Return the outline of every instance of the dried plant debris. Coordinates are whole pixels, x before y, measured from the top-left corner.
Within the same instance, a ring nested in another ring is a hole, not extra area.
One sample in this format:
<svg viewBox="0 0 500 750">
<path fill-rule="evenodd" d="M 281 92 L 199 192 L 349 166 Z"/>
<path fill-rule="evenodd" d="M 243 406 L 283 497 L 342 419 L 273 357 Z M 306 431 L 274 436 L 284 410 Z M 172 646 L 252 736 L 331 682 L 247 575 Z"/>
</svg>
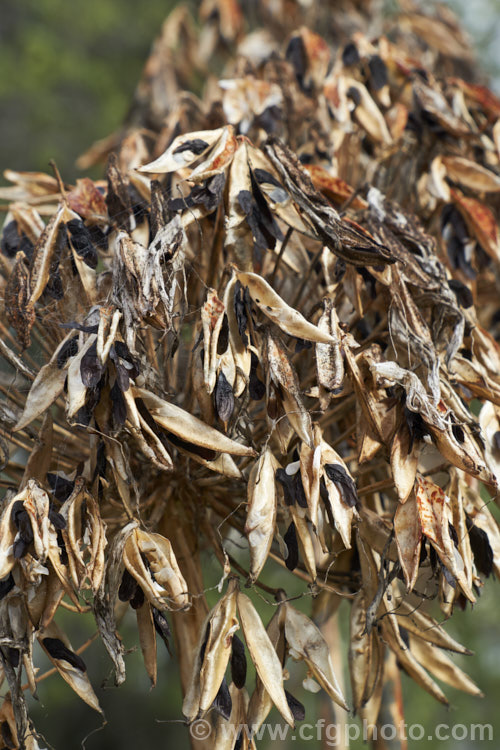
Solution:
<svg viewBox="0 0 500 750">
<path fill-rule="evenodd" d="M 432 602 L 447 616 L 477 600 L 487 576 L 500 576 L 500 529 L 488 505 L 497 499 L 500 470 L 500 338 L 499 283 L 500 101 L 479 81 L 462 31 L 448 13 L 425 14 L 405 0 L 403 14 L 386 17 L 376 37 L 367 36 L 371 3 L 255 1 L 247 19 L 248 2 L 207 0 L 201 3 L 199 33 L 188 10 L 177 8 L 162 27 L 123 129 L 95 145 L 79 161 L 83 167 L 107 160 L 104 178 L 65 185 L 60 175 L 5 171 L 11 186 L 0 189 L 4 218 L 0 260 L 4 307 L 0 351 L 4 363 L 0 412 L 0 579 L 1 675 L 7 691 L 2 702 L 0 744 L 10 748 L 38 748 L 23 693 L 36 690 L 35 637 L 67 684 L 96 711 L 101 711 L 82 648 L 70 642 L 58 623 L 60 607 L 92 612 L 119 684 L 126 679 L 126 654 L 118 631 L 124 612 L 137 620 L 137 640 L 151 684 L 157 683 L 157 636 L 176 647 L 187 723 L 210 714 L 215 729 L 204 747 L 254 747 L 253 736 L 274 705 L 290 725 L 305 718 L 301 699 L 286 690 L 290 660 L 303 663 L 305 689 L 322 690 L 343 710 L 349 708 L 343 693 L 352 694 L 353 709 L 375 726 L 403 670 L 438 700 L 448 703 L 439 682 L 478 696 L 479 689 L 445 652 L 471 653 L 438 624 Z M 352 608 L 348 655 L 352 691 L 346 691 L 324 626 L 344 597 Z M 220 570 L 219 600 L 210 610 L 203 592 L 209 585 L 198 554 L 208 548 Z M 285 593 L 293 575 L 314 598 L 311 617 L 291 604 Z M 242 586 L 275 595 L 274 616 L 261 615 Z M 248 736 L 228 744 L 226 722 L 248 724 Z M 185 90 L 207 79 L 203 100 Z M 271 567 L 281 575 L 279 591 L 269 586 Z M 228 544 L 235 532 L 247 550 L 240 553 Z M 249 663 L 255 666 L 255 685 L 246 678 Z"/>
</svg>

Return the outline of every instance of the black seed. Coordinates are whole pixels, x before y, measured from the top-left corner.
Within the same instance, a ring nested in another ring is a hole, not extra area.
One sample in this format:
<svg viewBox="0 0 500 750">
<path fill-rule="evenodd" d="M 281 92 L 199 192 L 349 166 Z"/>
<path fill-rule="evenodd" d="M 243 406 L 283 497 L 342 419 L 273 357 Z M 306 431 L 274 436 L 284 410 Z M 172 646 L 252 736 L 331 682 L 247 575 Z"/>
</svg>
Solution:
<svg viewBox="0 0 500 750">
<path fill-rule="evenodd" d="M 295 505 L 296 501 L 296 489 L 294 481 L 294 477 L 290 476 L 284 469 L 280 468 L 276 470 L 275 475 L 276 480 L 279 481 L 283 488 L 285 504 L 288 506 Z"/>
<path fill-rule="evenodd" d="M 61 275 L 60 276 L 59 266 L 61 259 L 68 246 L 68 234 L 65 224 L 60 224 L 58 228 L 55 243 L 53 257 L 50 264 L 49 275 L 49 279 L 46 285 L 44 292 L 54 299 L 59 300 L 64 297 L 64 292 Z"/>
<path fill-rule="evenodd" d="M 33 540 L 33 532 L 29 515 L 25 509 L 22 501 L 16 501 L 13 505 L 11 513 L 11 519 L 19 532 L 19 536 L 14 543 L 14 547 L 13 552 L 16 559 L 24 556 Z"/>
<path fill-rule="evenodd" d="M 56 474 L 50 472 L 46 474 L 46 478 L 55 499 L 61 503 L 65 502 L 71 494 L 74 488 L 74 481 L 67 480 L 67 479 Z"/>
<path fill-rule="evenodd" d="M 18 500 L 19 501 L 14 502 L 11 511 L 11 518 L 17 529 L 19 530 L 24 520 L 24 518 L 28 518 L 28 516 L 22 501 Z"/>
<path fill-rule="evenodd" d="M 134 595 L 130 601 L 131 608 L 135 610 L 140 609 L 144 605 L 145 599 L 144 593 L 141 587 L 138 584 Z"/>
<path fill-rule="evenodd" d="M 327 475 L 337 486 L 343 499 L 344 503 L 350 507 L 355 507 L 359 501 L 355 484 L 352 478 L 347 473 L 343 466 L 339 464 L 326 464 L 324 468 Z"/>
<path fill-rule="evenodd" d="M 123 395 L 122 391 L 117 381 L 116 380 L 110 391 L 110 396 L 112 403 L 112 414 L 115 427 L 120 427 L 125 423 L 127 416 L 126 404 Z"/>
<path fill-rule="evenodd" d="M 262 195 L 255 181 L 252 176 L 252 186 L 254 190 L 253 194 L 247 190 L 243 190 L 238 193 L 238 201 L 245 214 L 246 221 L 251 230 L 254 244 L 254 251 L 258 250 L 257 255 L 260 255 L 269 248 L 274 248 L 276 244 L 276 239 L 282 239 L 283 236 L 273 216 L 265 199 Z"/>
<path fill-rule="evenodd" d="M 212 461 L 217 457 L 218 453 L 208 448 L 189 443 L 176 435 L 165 430 L 160 431 L 168 441 L 174 445 L 191 453 L 199 456 L 205 460 Z"/>
<path fill-rule="evenodd" d="M 361 267 L 356 267 L 356 271 L 361 275 L 365 282 L 367 286 L 369 294 L 372 299 L 376 299 L 377 295 L 376 288 L 376 280 L 374 276 L 365 268 Z"/>
<path fill-rule="evenodd" d="M 123 602 L 127 602 L 134 598 L 138 586 L 136 581 L 126 568 L 123 573 L 122 578 L 118 592 L 118 596 L 119 600 Z"/>
<path fill-rule="evenodd" d="M 500 451 L 500 431 L 496 431 L 493 436 L 493 441 L 492 439 L 494 449 L 498 451 Z"/>
<path fill-rule="evenodd" d="M 199 662 L 200 660 L 200 667 L 204 660 L 204 659 L 206 648 L 210 634 L 211 626 L 210 627 L 210 622 L 208 622 L 206 628 L 204 639 L 200 651 Z"/>
<path fill-rule="evenodd" d="M 203 205 L 208 212 L 213 212 L 220 202 L 222 198 L 225 182 L 225 173 L 215 175 L 204 183 L 200 185 L 196 185 L 187 196 L 169 200 L 167 206 L 169 211 L 174 212 L 184 210 L 199 205 Z M 167 259 L 173 256 L 173 252 Z"/>
<path fill-rule="evenodd" d="M 412 450 L 414 444 L 419 442 L 423 439 L 425 435 L 429 434 L 427 427 L 421 415 L 408 409 L 405 405 L 403 411 L 410 436 L 409 448 L 408 449 L 408 455 Z M 404 400 L 407 398 L 404 394 Z"/>
<path fill-rule="evenodd" d="M 240 206 L 246 215 L 250 214 L 252 210 L 254 202 L 253 197 L 251 192 L 247 190 L 241 190 L 238 194 L 237 198 Z"/>
<path fill-rule="evenodd" d="M 9 573 L 4 579 L 0 580 L 0 600 L 2 599 L 11 591 L 15 584 L 14 579 L 12 573 Z"/>
<path fill-rule="evenodd" d="M 422 542 L 420 552 L 419 563 L 419 567 L 426 560 L 427 556 L 427 551 L 425 542 L 425 538 Z"/>
<path fill-rule="evenodd" d="M 285 695 L 288 705 L 293 716 L 296 721 L 303 721 L 305 717 L 305 708 L 303 704 L 285 689 Z"/>
<path fill-rule="evenodd" d="M 182 153 L 186 151 L 190 151 L 195 154 L 199 155 L 207 149 L 209 145 L 201 139 L 197 138 L 186 141 L 175 149 L 172 154 L 178 154 Z"/>
<path fill-rule="evenodd" d="M 63 660 L 69 663 L 69 664 L 82 672 L 86 672 L 86 665 L 79 655 L 67 648 L 61 640 L 56 638 L 43 638 L 42 643 L 52 658 L 59 660 Z"/>
<path fill-rule="evenodd" d="M 78 338 L 79 337 L 75 336 L 64 343 L 64 344 L 59 351 L 57 357 L 57 367 L 61 370 L 69 359 L 77 354 L 79 349 L 78 346 Z"/>
<path fill-rule="evenodd" d="M 239 281 L 235 283 L 234 298 L 234 308 L 240 336 L 245 347 L 248 345 L 248 337 L 246 331 L 248 323 L 248 317 L 245 302 L 241 295 L 242 287 Z"/>
<path fill-rule="evenodd" d="M 18 537 L 15 541 L 13 545 L 13 555 L 15 559 L 20 559 L 26 555 L 30 545 L 23 540 L 22 537 Z"/>
<path fill-rule="evenodd" d="M 68 561 L 68 556 L 65 543 L 62 534 L 60 530 L 57 530 L 57 542 L 59 549 L 60 560 L 63 565 L 68 565 L 69 559 Z"/>
<path fill-rule="evenodd" d="M 119 357 L 128 361 L 131 362 L 133 361 L 133 358 L 128 347 L 125 342 L 124 342 L 118 340 L 114 342 L 113 347 Z"/>
<path fill-rule="evenodd" d="M 10 221 L 4 228 L 0 244 L 0 249 L 2 253 L 8 257 L 13 258 L 16 256 L 17 252 L 21 251 L 25 253 L 26 256 L 30 261 L 33 253 L 34 245 L 24 232 L 19 233 L 16 221 Z"/>
<path fill-rule="evenodd" d="M 103 247 L 107 245 L 107 241 L 105 233 L 96 225 L 94 225 L 86 228 L 93 244 L 97 247 Z"/>
<path fill-rule="evenodd" d="M 232 708 L 232 701 L 226 679 L 224 677 L 217 694 L 213 702 L 212 707 L 227 721 L 229 720 Z"/>
<path fill-rule="evenodd" d="M 97 345 L 95 341 L 82 357 L 80 367 L 81 378 L 84 385 L 89 388 L 93 388 L 97 386 L 101 377 L 103 371 L 103 367 L 101 362 L 97 355 Z"/>
<path fill-rule="evenodd" d="M 151 609 L 153 617 L 154 626 L 156 631 L 162 639 L 167 649 L 170 654 L 169 640 L 171 633 L 170 628 L 168 622 L 162 612 L 155 607 L 151 605 Z"/>
<path fill-rule="evenodd" d="M 282 189 L 283 187 L 280 183 L 272 174 L 267 171 L 263 169 L 258 168 L 254 170 L 254 175 L 256 180 L 258 184 L 269 184 L 273 185 Z"/>
<path fill-rule="evenodd" d="M 82 503 L 80 507 L 80 521 L 82 532 L 83 534 L 87 524 L 87 502 L 85 498 L 84 498 Z"/>
<path fill-rule="evenodd" d="M 372 88 L 376 91 L 380 90 L 384 86 L 388 84 L 387 68 L 383 60 L 378 55 L 374 55 L 370 57 L 368 64 L 370 72 L 370 81 Z"/>
<path fill-rule="evenodd" d="M 123 392 L 127 391 L 130 385 L 129 370 L 118 361 L 115 365 L 116 381 L 121 391 Z"/>
<path fill-rule="evenodd" d="M 410 646 L 409 639 L 409 635 L 407 629 L 400 625 L 398 625 L 399 633 L 401 637 L 401 638 L 408 649 Z"/>
<path fill-rule="evenodd" d="M 307 69 L 307 56 L 303 41 L 300 36 L 294 36 L 289 43 L 286 52 L 286 59 L 293 67 L 298 81 L 301 86 L 303 86 L 303 79 Z"/>
<path fill-rule="evenodd" d="M 100 441 L 97 449 L 95 473 L 99 476 L 104 477 L 106 476 L 107 467 L 106 452 L 106 445 L 104 441 Z"/>
<path fill-rule="evenodd" d="M 59 513 L 51 506 L 49 508 L 48 518 L 56 530 L 60 530 L 66 528 L 66 521 L 64 517 Z"/>
<path fill-rule="evenodd" d="M 470 263 L 466 250 L 469 241 L 469 234 L 467 226 L 461 214 L 453 204 L 448 204 L 443 207 L 441 215 L 441 232 L 446 232 L 446 239 L 447 253 L 451 264 L 453 268 L 460 269 L 468 279 L 475 279 L 476 272 Z"/>
<path fill-rule="evenodd" d="M 284 536 L 284 540 L 288 549 L 288 555 L 285 561 L 287 568 L 292 571 L 297 567 L 299 559 L 299 552 L 295 525 L 293 521 L 292 521 Z"/>
<path fill-rule="evenodd" d="M 222 422 L 228 422 L 234 410 L 234 395 L 232 389 L 223 372 L 221 371 L 218 376 L 214 391 L 214 404 L 216 413 Z"/>
<path fill-rule="evenodd" d="M 452 432 L 455 438 L 458 442 L 463 443 L 465 440 L 465 436 L 463 428 L 459 425 L 457 424 L 453 424 L 452 427 Z"/>
<path fill-rule="evenodd" d="M 338 282 L 342 279 L 346 272 L 347 267 L 345 262 L 342 258 L 337 258 L 334 269 L 334 277 L 336 282 Z"/>
<path fill-rule="evenodd" d="M 44 290 L 44 293 L 48 294 L 51 298 L 57 300 L 61 300 L 64 296 L 64 291 L 62 281 L 60 274 L 59 269 L 55 269 L 57 270 L 52 271 L 48 282 Z"/>
<path fill-rule="evenodd" d="M 95 269 L 98 262 L 98 257 L 97 252 L 93 244 L 91 235 L 83 222 L 79 219 L 73 219 L 66 224 L 71 236 L 71 243 L 75 251 L 90 268 Z"/>
<path fill-rule="evenodd" d="M 221 328 L 219 334 L 217 345 L 217 354 L 220 356 L 224 354 L 228 347 L 229 339 L 229 327 L 227 315 L 228 314 L 224 313 Z"/>
<path fill-rule="evenodd" d="M 254 352 L 251 352 L 251 366 L 249 378 L 249 395 L 252 400 L 258 401 L 264 397 L 266 390 L 265 384 L 257 377 L 257 368 L 259 361 Z"/>
<path fill-rule="evenodd" d="M 300 471 L 297 471 L 293 477 L 293 482 L 295 497 L 296 502 L 298 506 L 303 508 L 307 508 L 307 500 L 303 486 Z"/>
<path fill-rule="evenodd" d="M 445 579 L 450 586 L 455 589 L 457 584 L 455 576 L 451 572 L 442 562 L 441 560 L 438 560 L 443 574 Z"/>
<path fill-rule="evenodd" d="M 256 124 L 264 130 L 269 135 L 273 134 L 280 130 L 282 126 L 283 115 L 281 109 L 277 106 L 273 105 L 266 108 L 255 120 Z"/>
<path fill-rule="evenodd" d="M 489 577 L 493 571 L 494 555 L 489 541 L 488 536 L 484 530 L 475 525 L 471 519 L 467 516 L 467 526 L 469 533 L 471 548 L 474 558 L 474 562 L 478 571 L 487 577 Z"/>
<path fill-rule="evenodd" d="M 15 750 L 16 747 L 18 747 L 17 743 L 14 741 L 10 727 L 7 721 L 2 721 L 0 728 L 1 736 L 5 746 L 9 750 Z"/>
<path fill-rule="evenodd" d="M 344 48 L 342 52 L 342 61 L 345 66 L 349 66 L 357 64 L 360 60 L 360 56 L 357 47 L 354 43 L 350 42 Z"/>
<path fill-rule="evenodd" d="M 141 224 L 145 221 L 149 221 L 149 212 L 144 201 L 138 191 L 130 184 L 128 187 L 128 192 L 130 199 L 133 214 L 137 225 Z M 151 240 L 151 239 L 149 235 L 146 240 L 148 246 Z"/>
<path fill-rule="evenodd" d="M 15 257 L 19 249 L 21 237 L 18 231 L 17 223 L 15 221 L 11 221 L 4 226 L 0 244 L 1 253 L 11 258 Z"/>
<path fill-rule="evenodd" d="M 346 93 L 349 98 L 353 101 L 356 107 L 360 104 L 361 100 L 361 96 L 360 93 L 357 88 L 351 86 L 347 91 Z"/>
<path fill-rule="evenodd" d="M 244 645 L 237 635 L 233 635 L 232 642 L 231 667 L 231 674 L 233 683 L 238 689 L 242 689 L 246 683 L 247 663 Z"/>
<path fill-rule="evenodd" d="M 126 344 L 120 341 L 115 341 L 115 342 L 110 351 L 110 356 L 118 370 L 118 364 L 123 367 L 117 358 L 124 360 L 130 366 L 125 368 L 128 372 L 128 377 L 135 379 L 139 374 L 139 369 L 136 361 L 130 352 Z M 122 390 L 127 390 L 128 386 L 126 387 L 122 387 Z"/>
<path fill-rule="evenodd" d="M 18 649 L 8 646 L 6 650 L 7 652 L 7 657 L 10 664 L 13 668 L 17 668 L 19 664 L 19 660 L 20 654 Z"/>
<path fill-rule="evenodd" d="M 448 527 L 450 535 L 451 538 L 456 548 L 458 548 L 459 538 L 458 540 L 458 535 L 453 525 L 449 522 L 448 523 Z"/>
</svg>

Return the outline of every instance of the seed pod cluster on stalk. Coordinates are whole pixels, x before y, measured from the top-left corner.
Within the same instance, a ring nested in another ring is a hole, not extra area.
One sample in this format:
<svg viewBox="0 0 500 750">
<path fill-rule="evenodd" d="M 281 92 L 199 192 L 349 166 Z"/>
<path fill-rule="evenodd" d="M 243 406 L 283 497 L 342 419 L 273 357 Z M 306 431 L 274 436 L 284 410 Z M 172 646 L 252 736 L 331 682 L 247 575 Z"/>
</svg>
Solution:
<svg viewBox="0 0 500 750">
<path fill-rule="evenodd" d="M 83 168 L 105 161 L 105 178 L 66 184 L 59 173 L 4 172 L 11 185 L 0 189 L 4 216 L 0 260 L 2 296 L 0 440 L 0 663 L 6 693 L 0 711 L 0 747 L 37 749 L 37 736 L 28 716 L 24 692 L 36 690 L 35 638 L 67 684 L 94 709 L 101 711 L 84 659 L 85 644 L 76 651 L 58 621 L 61 607 L 77 616 L 91 610 L 119 684 L 126 679 L 126 655 L 119 632 L 121 618 L 134 610 L 144 665 L 153 686 L 157 683 L 157 638 L 175 645 L 186 723 L 207 717 L 214 729 L 203 747 L 255 747 L 255 735 L 274 705 L 290 725 L 305 718 L 301 699 L 285 689 L 292 663 L 304 668 L 304 689 L 324 691 L 340 710 L 352 709 L 374 726 L 389 714 L 400 727 L 401 708 L 384 697 L 399 690 L 400 669 L 443 704 L 449 702 L 439 682 L 478 696 L 481 691 L 447 653 L 470 654 L 438 621 L 475 603 L 488 576 L 500 576 L 500 530 L 488 504 L 497 500 L 500 477 L 500 369 L 499 286 L 500 101 L 478 79 L 467 43 L 454 19 L 442 10 L 427 15 L 405 0 L 404 14 L 387 17 L 369 37 L 370 3 L 257 0 L 247 19 L 247 3 L 236 0 L 203 0 L 199 12 L 204 25 L 197 33 L 188 9 L 176 9 L 165 22 L 139 84 L 130 120 L 113 136 L 92 146 L 78 161 Z M 349 642 L 333 644 L 330 626 L 344 598 L 351 608 Z M 336 653 L 348 652 L 351 691 L 345 689 Z M 216 574 L 221 579 L 218 601 L 210 609 L 205 594 Z M 184 90 L 202 77 L 207 81 L 203 99 Z M 303 602 L 295 606 L 284 592 L 302 584 Z M 274 599 L 264 612 L 248 586 Z M 211 551 L 215 569 L 204 572 L 199 555 Z M 224 732 L 228 722 L 248 728 L 237 737 Z M 255 665 L 255 682 L 247 680 L 247 662 Z"/>
</svg>

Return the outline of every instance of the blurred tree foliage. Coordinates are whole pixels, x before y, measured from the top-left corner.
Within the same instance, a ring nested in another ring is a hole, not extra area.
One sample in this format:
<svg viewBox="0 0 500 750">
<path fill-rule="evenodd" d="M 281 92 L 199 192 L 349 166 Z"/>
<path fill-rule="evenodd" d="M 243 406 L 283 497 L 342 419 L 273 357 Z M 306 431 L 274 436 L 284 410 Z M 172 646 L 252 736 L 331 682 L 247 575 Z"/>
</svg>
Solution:
<svg viewBox="0 0 500 750">
<path fill-rule="evenodd" d="M 111 133 L 126 116 L 134 89 L 153 39 L 168 12 L 177 4 L 177 0 L 152 0 L 140 4 L 131 0 L 2 0 L 0 27 L 0 100 L 3 108 L 0 123 L 0 163 L 2 171 L 7 167 L 23 170 L 46 169 L 49 159 L 56 158 L 66 180 L 73 180 L 78 174 L 74 160 L 95 140 Z M 500 46 L 496 43 L 500 30 L 500 0 L 477 0 L 473 5 L 464 0 L 448 0 L 448 4 L 464 18 L 465 25 L 480 50 L 480 65 L 499 82 L 500 78 Z"/>
<path fill-rule="evenodd" d="M 126 115 L 136 83 L 152 42 L 163 20 L 175 4 L 175 0 L 154 0 L 140 4 L 132 0 L 2 0 L 0 27 L 0 100 L 2 104 L 2 116 L 0 120 L 0 166 L 25 170 L 46 169 L 49 159 L 55 158 L 66 179 L 73 179 L 77 173 L 73 162 L 93 141 L 112 132 Z"/>
</svg>

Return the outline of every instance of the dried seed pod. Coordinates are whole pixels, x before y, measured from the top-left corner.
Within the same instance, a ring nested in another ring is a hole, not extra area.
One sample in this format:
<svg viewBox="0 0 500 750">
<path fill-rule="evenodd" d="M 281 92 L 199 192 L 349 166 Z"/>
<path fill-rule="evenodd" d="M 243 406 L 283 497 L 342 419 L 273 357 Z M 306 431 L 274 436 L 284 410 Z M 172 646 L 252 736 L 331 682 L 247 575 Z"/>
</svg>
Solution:
<svg viewBox="0 0 500 750">
<path fill-rule="evenodd" d="M 250 474 L 247 488 L 248 498 L 248 508 L 245 526 L 245 532 L 247 536 L 250 550 L 250 566 L 249 583 L 253 583 L 258 577 L 268 556 L 274 533 L 276 521 L 277 504 L 276 489 L 274 476 L 278 463 L 268 446 L 259 459 L 254 465 Z"/>
<path fill-rule="evenodd" d="M 102 713 L 98 700 L 87 677 L 85 663 L 71 648 L 68 640 L 53 621 L 38 637 L 39 643 L 46 652 L 61 676 L 70 686 L 86 703 L 97 711 Z"/>
<path fill-rule="evenodd" d="M 143 606 L 135 608 L 136 612 L 137 624 L 141 649 L 146 670 L 151 682 L 152 687 L 156 686 L 157 672 L 156 643 L 155 628 L 152 611 L 152 607 L 148 604 L 144 604 Z"/>
<path fill-rule="evenodd" d="M 296 659 L 303 659 L 315 678 L 337 704 L 347 710 L 348 708 L 333 671 L 328 645 L 316 625 L 305 615 L 297 610 L 288 603 L 284 605 L 285 611 L 285 637 L 292 657 Z"/>
<path fill-rule="evenodd" d="M 287 702 L 283 686 L 282 666 L 270 639 L 250 599 L 239 591 L 237 597 L 238 613 L 241 621 L 241 625 L 252 661 L 255 666 L 258 675 L 274 704 L 290 726 L 294 727 L 294 719 Z"/>
<path fill-rule="evenodd" d="M 189 602 L 189 597 L 186 583 L 179 569 L 170 541 L 159 534 L 146 532 L 136 527 L 131 532 L 125 542 L 123 550 L 123 561 L 128 571 L 137 582 L 153 606 L 163 609 L 167 607 L 172 609 L 185 608 Z"/>
<path fill-rule="evenodd" d="M 473 603 L 475 598 L 464 573 L 464 562 L 455 546 L 450 533 L 450 528 L 452 520 L 450 504 L 450 500 L 441 488 L 427 478 L 417 476 L 416 495 L 418 514 L 422 532 L 430 541 L 437 553 L 442 563 L 458 582 L 464 594 Z"/>
<path fill-rule="evenodd" d="M 266 358 L 271 377 L 276 384 L 281 386 L 284 410 L 291 425 L 303 442 L 311 446 L 313 442 L 311 417 L 305 408 L 300 392 L 297 374 L 280 341 L 269 331 L 266 341 Z"/>
<path fill-rule="evenodd" d="M 335 339 L 328 331 L 322 330 L 309 322 L 297 311 L 287 305 L 264 279 L 257 274 L 239 272 L 236 277 L 242 285 L 248 287 L 251 296 L 262 312 L 281 328 L 285 332 L 292 336 L 310 341 L 328 343 L 334 343 Z"/>
<path fill-rule="evenodd" d="M 153 418 L 158 424 L 183 440 L 211 451 L 222 452 L 243 456 L 254 456 L 254 450 L 232 440 L 174 404 L 163 400 L 146 390 L 134 387 L 131 392 L 134 397 L 142 399 L 145 405 L 149 410 Z"/>
<path fill-rule="evenodd" d="M 420 561 L 422 533 L 418 512 L 417 502 L 415 493 L 411 493 L 404 505 L 399 505 L 394 516 L 394 532 L 398 549 L 399 558 L 409 593 L 414 587 L 417 579 Z"/>
<path fill-rule="evenodd" d="M 231 654 L 232 635 L 240 627 L 236 618 L 236 603 L 237 597 L 236 584 L 233 579 L 229 584 L 227 592 L 219 601 L 207 616 L 203 625 L 202 631 L 193 663 L 193 670 L 190 683 L 183 704 L 183 712 L 188 721 L 192 721 L 199 715 L 209 710 L 215 699 L 223 679 Z"/>
<path fill-rule="evenodd" d="M 247 664 L 244 646 L 242 642 L 236 634 L 234 634 L 232 640 L 231 667 L 231 674 L 234 685 L 239 689 L 243 688 L 246 682 Z"/>
<path fill-rule="evenodd" d="M 208 393 L 212 393 L 216 383 L 217 356 L 218 342 L 224 318 L 224 305 L 218 298 L 215 290 L 210 289 L 207 294 L 207 298 L 205 303 L 202 308 L 201 317 L 203 329 L 204 355 L 204 377 L 206 388 Z"/>
</svg>

